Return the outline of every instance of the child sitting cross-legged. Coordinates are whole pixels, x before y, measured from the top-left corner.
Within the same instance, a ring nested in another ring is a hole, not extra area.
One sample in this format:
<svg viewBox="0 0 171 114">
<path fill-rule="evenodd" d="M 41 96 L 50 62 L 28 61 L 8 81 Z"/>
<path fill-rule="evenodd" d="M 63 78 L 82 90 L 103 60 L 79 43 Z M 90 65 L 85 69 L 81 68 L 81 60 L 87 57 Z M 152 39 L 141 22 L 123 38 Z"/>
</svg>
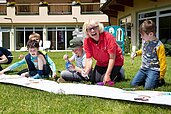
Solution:
<svg viewBox="0 0 171 114">
<path fill-rule="evenodd" d="M 75 39 L 70 40 L 70 50 L 71 48 L 73 53 L 72 57 L 69 58 L 68 55 L 64 55 L 63 58 L 66 62 L 66 70 L 63 70 L 60 75 L 62 76 L 59 78 L 58 78 L 57 82 L 62 83 L 60 82 L 71 81 L 77 82 L 84 81 L 89 81 L 89 78 L 91 78 L 91 73 L 93 72 L 91 72 L 87 75 L 83 75 L 83 73 L 82 72 L 85 67 L 86 61 L 85 62 L 86 57 L 85 52 L 83 48 L 83 44 L 82 40 L 78 38 L 73 38 Z M 76 65 L 71 64 L 75 61 Z"/>
<path fill-rule="evenodd" d="M 56 72 L 56 68 L 54 63 L 48 56 L 48 58 L 42 53 L 38 50 L 39 48 L 39 42 L 38 42 L 35 40 L 29 40 L 27 43 L 27 47 L 29 52 L 21 61 L 17 62 L 2 70 L 0 73 L 1 74 L 5 73 L 5 72 L 13 70 L 26 63 L 27 63 L 28 68 L 28 72 L 22 73 L 21 76 L 30 77 L 34 78 L 35 79 L 44 78 L 48 78 L 51 71 Z"/>
</svg>

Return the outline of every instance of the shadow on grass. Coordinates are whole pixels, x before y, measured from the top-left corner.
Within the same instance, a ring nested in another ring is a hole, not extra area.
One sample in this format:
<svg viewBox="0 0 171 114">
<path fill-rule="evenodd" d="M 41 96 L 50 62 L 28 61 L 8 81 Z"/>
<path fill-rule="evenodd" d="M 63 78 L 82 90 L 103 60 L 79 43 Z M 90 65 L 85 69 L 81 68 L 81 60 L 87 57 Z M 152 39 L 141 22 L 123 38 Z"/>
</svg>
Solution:
<svg viewBox="0 0 171 114">
<path fill-rule="evenodd" d="M 163 86 L 171 86 L 171 83 L 166 82 Z"/>
<path fill-rule="evenodd" d="M 122 82 L 127 82 L 131 80 L 132 79 L 126 78 L 128 79 L 123 79 Z"/>
</svg>

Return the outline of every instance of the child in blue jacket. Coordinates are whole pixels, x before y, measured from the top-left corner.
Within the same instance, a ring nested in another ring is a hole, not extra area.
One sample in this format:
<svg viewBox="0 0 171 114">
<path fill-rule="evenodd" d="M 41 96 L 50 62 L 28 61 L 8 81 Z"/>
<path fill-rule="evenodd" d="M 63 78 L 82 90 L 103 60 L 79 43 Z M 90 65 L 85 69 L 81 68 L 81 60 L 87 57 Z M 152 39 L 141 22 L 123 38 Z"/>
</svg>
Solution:
<svg viewBox="0 0 171 114">
<path fill-rule="evenodd" d="M 51 59 L 50 57 L 46 56 L 46 54 L 43 54 L 43 53 L 39 51 L 39 42 L 38 42 L 35 40 L 29 40 L 27 43 L 27 47 L 29 52 L 22 60 L 11 65 L 5 69 L 0 72 L 0 74 L 2 74 L 8 71 L 15 70 L 13 69 L 17 68 L 22 65 L 27 63 L 28 68 L 28 72 L 22 73 L 21 76 L 30 77 L 34 78 L 35 79 L 44 78 L 48 77 L 52 69 L 53 75 L 54 76 L 56 76 L 56 68 L 54 63 Z"/>
</svg>

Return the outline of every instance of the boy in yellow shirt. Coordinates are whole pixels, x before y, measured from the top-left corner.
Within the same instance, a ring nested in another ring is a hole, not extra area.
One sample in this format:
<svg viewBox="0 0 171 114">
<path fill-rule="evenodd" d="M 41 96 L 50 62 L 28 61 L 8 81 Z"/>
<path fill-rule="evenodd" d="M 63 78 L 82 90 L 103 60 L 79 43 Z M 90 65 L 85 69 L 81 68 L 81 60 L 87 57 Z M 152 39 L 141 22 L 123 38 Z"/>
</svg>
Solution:
<svg viewBox="0 0 171 114">
<path fill-rule="evenodd" d="M 142 64 L 140 69 L 137 73 L 133 79 L 131 83 L 132 86 L 137 86 L 144 85 L 144 88 L 147 89 L 153 89 L 159 86 L 160 86 L 161 83 L 158 82 L 163 82 L 164 84 L 164 76 L 166 72 L 166 61 L 165 50 L 164 46 L 160 40 L 155 37 L 156 30 L 156 26 L 154 22 L 151 20 L 145 20 L 140 26 L 139 31 L 141 35 L 142 41 L 142 49 L 133 54 L 132 54 L 131 58 L 134 59 L 134 57 L 142 55 Z"/>
</svg>

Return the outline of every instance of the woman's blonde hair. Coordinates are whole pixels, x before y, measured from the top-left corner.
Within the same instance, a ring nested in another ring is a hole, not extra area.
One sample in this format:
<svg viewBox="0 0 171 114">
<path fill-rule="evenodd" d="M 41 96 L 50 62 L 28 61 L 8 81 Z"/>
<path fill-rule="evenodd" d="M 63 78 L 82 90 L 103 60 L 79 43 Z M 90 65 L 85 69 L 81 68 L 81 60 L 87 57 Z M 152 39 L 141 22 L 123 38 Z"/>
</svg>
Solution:
<svg viewBox="0 0 171 114">
<path fill-rule="evenodd" d="M 104 30 L 104 25 L 98 21 L 96 20 L 90 20 L 88 21 L 83 24 L 83 31 L 89 38 L 89 36 L 87 32 L 87 28 L 90 26 L 98 26 L 98 27 L 101 34 Z"/>
</svg>

